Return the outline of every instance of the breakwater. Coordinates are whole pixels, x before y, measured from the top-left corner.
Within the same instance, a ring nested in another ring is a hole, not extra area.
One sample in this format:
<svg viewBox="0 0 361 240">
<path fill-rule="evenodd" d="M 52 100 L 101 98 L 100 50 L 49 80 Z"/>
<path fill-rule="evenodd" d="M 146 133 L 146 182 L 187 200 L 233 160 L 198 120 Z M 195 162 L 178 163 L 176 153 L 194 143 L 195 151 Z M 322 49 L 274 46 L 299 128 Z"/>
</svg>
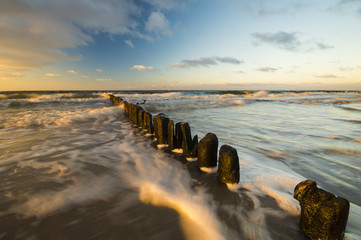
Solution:
<svg viewBox="0 0 361 240">
<path fill-rule="evenodd" d="M 110 95 L 111 102 L 116 105 L 124 104 L 124 109 L 126 114 L 134 126 L 141 128 L 150 134 L 153 134 L 156 139 L 158 145 L 166 145 L 170 150 L 181 149 L 183 157 L 187 159 L 197 159 L 199 169 L 206 168 L 213 168 L 217 167 L 218 139 L 214 133 L 209 133 L 199 141 L 197 135 L 192 137 L 191 128 L 188 122 L 184 121 L 175 123 L 163 113 L 161 113 L 153 117 L 151 113 L 145 111 L 141 106 L 124 101 L 122 98 Z M 228 145 L 224 145 L 220 147 L 219 156 L 219 162 L 217 170 L 217 176 L 220 181 L 227 184 L 237 184 L 239 181 L 239 161 L 236 149 Z"/>
<path fill-rule="evenodd" d="M 151 113 L 146 112 L 142 107 L 136 104 L 129 103 L 121 98 L 110 95 L 111 102 L 117 105 L 123 104 L 127 116 L 134 125 L 145 130 L 149 133 L 154 135 L 159 145 L 167 145 L 171 150 L 176 149 L 182 149 L 182 153 L 185 158 L 197 158 L 198 168 L 202 169 L 203 167 L 212 168 L 217 167 L 217 155 L 219 154 L 217 173 L 217 178 L 222 182 L 228 184 L 237 184 L 240 178 L 239 167 L 239 161 L 236 149 L 228 145 L 222 145 L 218 153 L 218 137 L 213 133 L 209 133 L 199 141 L 197 134 L 192 138 L 191 129 L 189 123 L 185 121 L 175 123 L 164 114 L 162 113 L 152 117 Z M 315 188 L 315 194 L 309 194 L 309 188 L 303 187 L 311 182 L 314 187 L 317 183 L 308 180 L 297 185 L 294 191 L 294 197 L 300 202 L 301 208 L 301 214 L 300 227 L 305 234 L 312 238 L 317 238 L 324 235 L 327 239 L 342 239 L 344 234 L 348 216 L 349 208 L 349 202 L 345 199 L 336 197 L 332 194 L 328 193 L 321 189 Z M 322 223 L 318 223 L 321 217 Z M 333 209 L 332 213 L 328 212 Z"/>
</svg>

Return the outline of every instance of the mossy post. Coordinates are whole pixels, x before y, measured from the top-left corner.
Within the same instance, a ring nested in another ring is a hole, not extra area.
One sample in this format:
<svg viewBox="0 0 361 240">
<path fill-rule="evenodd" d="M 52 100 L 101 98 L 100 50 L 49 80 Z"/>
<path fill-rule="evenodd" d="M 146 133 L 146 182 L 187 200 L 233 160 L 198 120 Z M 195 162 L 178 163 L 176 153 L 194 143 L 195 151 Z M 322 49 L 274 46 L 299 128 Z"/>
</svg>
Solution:
<svg viewBox="0 0 361 240">
<path fill-rule="evenodd" d="M 119 97 L 115 97 L 115 96 L 110 94 L 109 96 L 111 101 L 114 105 L 120 105 L 123 101 L 123 99 Z"/>
<path fill-rule="evenodd" d="M 191 154 L 192 149 L 193 149 L 191 133 L 191 130 L 189 125 L 188 122 L 183 121 L 180 123 L 182 134 L 182 139 L 183 139 L 182 143 L 183 153 L 184 157 L 188 158 L 192 157 Z"/>
<path fill-rule="evenodd" d="M 124 106 L 124 109 L 127 117 L 129 118 L 129 103 L 126 101 L 123 102 Z"/>
<path fill-rule="evenodd" d="M 202 138 L 198 144 L 198 151 L 197 155 L 198 163 L 198 167 L 208 167 L 206 168 L 216 167 L 217 165 L 218 144 L 218 139 L 216 135 L 212 133 L 208 133 L 204 138 Z"/>
<path fill-rule="evenodd" d="M 192 143 L 192 148 L 190 153 L 190 157 L 192 158 L 196 158 L 197 157 L 198 145 L 198 137 L 196 134 L 193 138 Z"/>
<path fill-rule="evenodd" d="M 294 198 L 300 202 L 301 210 L 300 222 L 299 225 L 302 231 L 308 235 L 312 239 L 326 239 L 339 240 L 343 239 L 348 218 L 349 210 L 349 201 L 341 197 L 336 197 L 335 195 L 317 187 L 316 181 L 306 180 L 301 182 L 295 187 L 294 194 Z"/>
<path fill-rule="evenodd" d="M 174 122 L 173 120 L 169 120 L 168 127 L 168 145 L 171 150 L 175 149 L 175 145 L 174 140 L 175 140 L 174 133 Z"/>
<path fill-rule="evenodd" d="M 168 118 L 163 114 L 161 113 L 159 114 L 153 118 L 154 130 L 155 137 L 157 138 L 157 143 L 160 144 L 168 144 L 168 128 L 169 118 Z"/>
<path fill-rule="evenodd" d="M 136 105 L 132 105 L 134 106 L 133 119 L 133 121 L 135 126 L 139 126 L 139 122 L 138 113 L 141 109 L 142 111 L 142 108 Z"/>
<path fill-rule="evenodd" d="M 177 122 L 179 123 L 176 123 L 175 128 L 175 140 L 174 142 L 175 148 L 179 149 L 182 148 L 183 138 L 181 127 L 181 122 Z"/>
<path fill-rule="evenodd" d="M 144 115 L 145 111 L 143 110 L 144 109 L 139 107 L 138 110 L 138 127 L 143 128 L 144 122 Z"/>
<path fill-rule="evenodd" d="M 152 134 L 153 132 L 152 116 L 151 113 L 147 112 L 145 112 L 144 115 L 143 129 L 145 129 L 147 133 Z"/>
<path fill-rule="evenodd" d="M 238 155 L 236 149 L 228 145 L 222 145 L 219 152 L 219 164 L 217 172 L 218 179 L 223 182 L 226 183 L 238 183 L 240 178 L 239 173 L 239 160 Z"/>
<path fill-rule="evenodd" d="M 135 105 L 130 103 L 129 106 L 129 118 L 134 125 L 138 124 L 137 123 L 137 118 L 135 118 Z"/>
</svg>

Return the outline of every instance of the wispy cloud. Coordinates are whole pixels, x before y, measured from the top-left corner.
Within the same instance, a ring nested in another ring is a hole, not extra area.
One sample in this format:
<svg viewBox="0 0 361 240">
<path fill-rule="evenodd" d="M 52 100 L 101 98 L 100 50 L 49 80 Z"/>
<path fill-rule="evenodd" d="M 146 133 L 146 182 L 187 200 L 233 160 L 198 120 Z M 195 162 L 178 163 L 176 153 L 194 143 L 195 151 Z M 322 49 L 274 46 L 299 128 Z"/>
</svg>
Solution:
<svg viewBox="0 0 361 240">
<path fill-rule="evenodd" d="M 235 58 L 229 57 L 214 57 L 216 60 L 222 63 L 238 64 L 240 64 L 244 62 L 242 61 L 241 61 Z"/>
<path fill-rule="evenodd" d="M 269 32 L 263 33 L 253 33 L 252 36 L 256 40 L 261 43 L 266 43 L 274 45 L 282 49 L 293 51 L 299 48 L 301 44 L 296 35 L 298 33 L 292 32 L 286 32 L 280 31 L 273 33 Z"/>
<path fill-rule="evenodd" d="M 256 69 L 257 71 L 266 72 L 274 72 L 278 70 L 278 68 L 271 67 L 265 66 L 261 67 L 260 67 Z"/>
<path fill-rule="evenodd" d="M 199 67 L 208 67 L 213 65 L 217 65 L 219 63 L 236 64 L 240 64 L 244 62 L 232 57 L 220 57 L 216 56 L 214 57 L 202 57 L 204 58 L 199 57 L 189 60 L 184 60 L 180 62 L 182 63 L 175 63 L 171 65 L 174 67 L 180 68 Z"/>
<path fill-rule="evenodd" d="M 296 52 L 297 51 L 311 51 L 316 49 L 320 50 L 324 50 L 328 49 L 333 48 L 333 46 L 317 41 L 313 40 L 309 40 L 301 41 L 299 37 L 301 33 L 293 32 L 289 32 L 280 31 L 276 32 L 256 32 L 251 35 L 256 40 L 254 44 L 268 44 L 284 50 Z"/>
<path fill-rule="evenodd" d="M 339 0 L 335 5 L 329 8 L 329 10 L 339 12 L 344 12 L 347 8 L 347 10 L 356 11 L 356 15 L 357 13 L 360 17 L 361 15 L 361 1 L 359 0 Z"/>
<path fill-rule="evenodd" d="M 333 48 L 335 47 L 322 43 L 318 42 L 317 44 L 316 42 L 316 46 L 320 49 L 323 50 Z"/>
<path fill-rule="evenodd" d="M 3 80 L 9 80 L 9 81 L 23 77 L 23 74 L 19 72 L 4 72 L 0 71 L 0 79 Z"/>
<path fill-rule="evenodd" d="M 208 67 L 211 65 L 216 65 L 217 63 L 215 59 L 213 58 L 203 58 L 199 57 L 191 60 L 184 60 L 180 63 L 175 63 L 171 65 L 174 67 L 182 68 L 193 67 L 197 67 L 201 66 L 204 67 Z"/>
<path fill-rule="evenodd" d="M 147 21 L 145 24 L 146 30 L 150 32 L 153 32 L 158 34 L 169 35 L 172 33 L 170 29 L 170 23 L 166 18 L 163 13 L 159 12 L 152 12 Z"/>
<path fill-rule="evenodd" d="M 129 69 L 131 70 L 146 71 L 153 71 L 154 69 L 155 68 L 148 66 L 150 67 L 148 67 L 141 65 L 135 65 L 131 68 Z"/>
<path fill-rule="evenodd" d="M 96 69 L 97 72 L 103 72 L 103 70 L 101 69 Z"/>
<path fill-rule="evenodd" d="M 125 36 L 152 41 L 152 34 L 159 34 L 166 35 L 171 34 L 171 22 L 164 16 L 164 11 L 176 11 L 191 0 L 142 0 L 142 5 L 136 1 L 127 1 L 123 0 L 117 1 L 108 0 L 100 1 L 71 1 L 67 0 L 61 1 L 57 0 L 37 1 L 5 0 L 0 2 L 0 50 L 1 54 L 0 63 L 3 71 L 13 71 L 35 69 L 61 61 L 70 60 L 80 60 L 79 56 L 70 55 L 62 49 L 88 45 L 94 41 L 94 34 L 105 33 L 110 36 Z M 143 15 L 148 13 L 150 9 L 154 9 L 146 21 Z M 128 39 L 125 43 L 132 47 L 133 43 Z"/>
<path fill-rule="evenodd" d="M 189 3 L 189 0 L 144 0 L 142 1 L 148 3 L 157 9 L 168 10 L 183 8 L 188 1 Z"/>
<path fill-rule="evenodd" d="M 68 70 L 68 74 L 69 73 L 76 75 L 78 73 L 76 71 L 72 70 Z"/>
<path fill-rule="evenodd" d="M 134 45 L 131 39 L 127 39 L 129 40 L 124 40 L 125 44 L 132 48 L 134 48 Z"/>
<path fill-rule="evenodd" d="M 47 73 L 46 72 L 45 77 L 50 78 L 56 78 L 61 76 L 61 74 L 53 73 Z"/>
<path fill-rule="evenodd" d="M 355 69 L 352 67 L 340 67 L 339 70 L 342 71 L 352 71 Z"/>
<path fill-rule="evenodd" d="M 321 78 L 342 78 L 342 77 L 332 74 L 322 74 L 320 75 L 314 75 L 314 77 Z"/>
<path fill-rule="evenodd" d="M 96 80 L 96 81 L 101 82 L 112 82 L 114 81 L 110 78 L 99 78 L 97 79 Z"/>
</svg>

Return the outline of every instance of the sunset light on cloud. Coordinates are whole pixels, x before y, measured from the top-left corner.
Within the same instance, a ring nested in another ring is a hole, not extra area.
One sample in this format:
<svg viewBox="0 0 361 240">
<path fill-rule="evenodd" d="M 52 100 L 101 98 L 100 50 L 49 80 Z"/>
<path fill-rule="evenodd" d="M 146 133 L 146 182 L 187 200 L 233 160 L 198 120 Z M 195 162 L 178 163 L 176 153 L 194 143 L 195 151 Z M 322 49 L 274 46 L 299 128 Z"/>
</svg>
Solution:
<svg viewBox="0 0 361 240">
<path fill-rule="evenodd" d="M 137 89 L 211 89 L 215 88 L 232 89 L 334 89 L 361 90 L 361 44 L 361 1 L 334 0 L 328 1 L 307 0 L 303 1 L 280 1 L 180 0 L 103 1 L 91 0 L 86 1 L 54 0 L 45 1 L 33 0 L 2 0 L 0 4 L 0 90 L 71 90 L 94 89 L 126 89 L 130 85 Z"/>
</svg>

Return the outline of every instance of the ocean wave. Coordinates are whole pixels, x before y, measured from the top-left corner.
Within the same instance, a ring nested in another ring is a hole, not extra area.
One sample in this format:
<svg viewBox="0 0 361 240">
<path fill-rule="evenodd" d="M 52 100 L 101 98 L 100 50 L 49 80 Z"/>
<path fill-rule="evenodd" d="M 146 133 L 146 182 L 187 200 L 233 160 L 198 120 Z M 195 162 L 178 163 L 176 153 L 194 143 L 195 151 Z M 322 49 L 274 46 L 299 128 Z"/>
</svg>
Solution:
<svg viewBox="0 0 361 240">
<path fill-rule="evenodd" d="M 17 99 L 25 99 L 38 98 L 43 95 L 41 94 L 33 93 L 29 93 L 26 92 L 22 93 L 6 93 L 0 94 L 0 100 Z"/>
<path fill-rule="evenodd" d="M 346 110 L 350 111 L 361 112 L 361 109 L 351 107 L 339 106 L 340 108 Z"/>
<path fill-rule="evenodd" d="M 152 113 L 156 113 L 163 112 L 167 113 L 168 112 L 177 110 L 178 111 L 187 111 L 200 109 L 219 108 L 229 107 L 236 106 L 241 106 L 247 103 L 243 100 L 239 99 L 222 99 L 224 100 L 206 101 L 198 101 L 196 102 L 192 101 L 180 102 L 172 104 L 149 104 L 143 105 L 143 108 L 148 111 Z"/>
<path fill-rule="evenodd" d="M 107 98 L 108 94 L 104 92 L 89 92 L 85 91 L 67 92 L 51 92 L 45 91 L 43 92 L 4 92 L 0 94 L 0 100 L 34 100 L 32 101 L 41 100 L 56 100 L 77 99 L 82 99 Z"/>
<path fill-rule="evenodd" d="M 52 126 L 60 126 L 72 123 L 79 123 L 91 121 L 102 120 L 111 116 L 115 117 L 119 112 L 119 108 L 113 107 L 102 107 L 104 108 L 90 109 L 82 109 L 70 111 L 46 110 L 29 111 L 12 114 L 8 114 L 0 119 L 0 129 L 15 128 L 44 128 Z"/>
</svg>

